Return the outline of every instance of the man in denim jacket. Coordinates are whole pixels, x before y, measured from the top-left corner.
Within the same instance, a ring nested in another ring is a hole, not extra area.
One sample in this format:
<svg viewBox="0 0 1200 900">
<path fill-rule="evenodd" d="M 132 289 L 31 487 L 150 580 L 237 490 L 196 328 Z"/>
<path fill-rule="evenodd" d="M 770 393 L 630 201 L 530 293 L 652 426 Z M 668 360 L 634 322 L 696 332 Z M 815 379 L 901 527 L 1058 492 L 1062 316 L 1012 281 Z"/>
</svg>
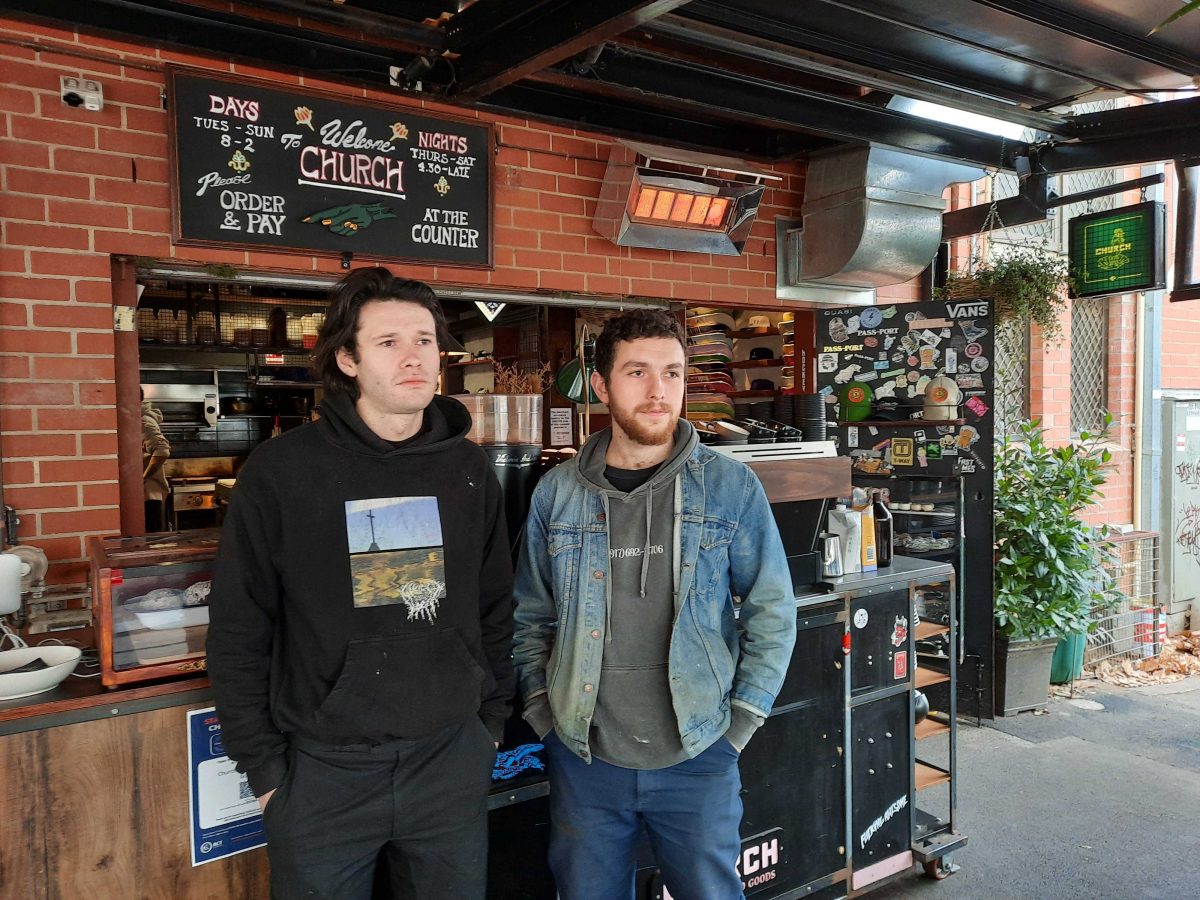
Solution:
<svg viewBox="0 0 1200 900">
<path fill-rule="evenodd" d="M 577 458 L 550 471 L 534 491 L 514 593 L 517 600 L 514 658 L 526 706 L 525 717 L 545 742 L 551 782 L 551 865 L 562 900 L 620 900 L 634 896 L 635 849 L 641 828 L 646 828 L 668 891 L 681 900 L 732 900 L 743 897 L 736 866 L 742 808 L 737 756 L 768 714 L 784 677 L 795 639 L 794 597 L 784 550 L 762 485 L 748 467 L 701 446 L 693 426 L 679 417 L 686 383 L 686 341 L 680 324 L 665 311 L 638 310 L 610 321 L 598 340 L 592 386 L 611 411 L 612 427 L 593 435 Z"/>
</svg>

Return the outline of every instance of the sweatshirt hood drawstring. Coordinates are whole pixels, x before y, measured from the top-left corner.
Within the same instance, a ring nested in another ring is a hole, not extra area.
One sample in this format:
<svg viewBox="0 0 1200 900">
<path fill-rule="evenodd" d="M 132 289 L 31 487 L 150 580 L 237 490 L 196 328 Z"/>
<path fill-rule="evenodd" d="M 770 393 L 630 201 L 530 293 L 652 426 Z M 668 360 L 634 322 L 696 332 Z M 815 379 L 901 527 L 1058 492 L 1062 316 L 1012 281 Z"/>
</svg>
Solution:
<svg viewBox="0 0 1200 900">
<path fill-rule="evenodd" d="M 605 577 L 605 584 L 605 643 L 612 643 L 611 613 L 612 605 L 612 577 Z M 600 494 L 604 510 L 606 534 L 611 543 L 611 532 L 608 527 L 610 512 L 609 497 L 607 493 Z"/>
<path fill-rule="evenodd" d="M 653 482 L 646 493 L 645 518 L 645 545 L 643 549 L 640 573 L 640 597 L 645 599 L 649 563 L 653 502 Z"/>
</svg>

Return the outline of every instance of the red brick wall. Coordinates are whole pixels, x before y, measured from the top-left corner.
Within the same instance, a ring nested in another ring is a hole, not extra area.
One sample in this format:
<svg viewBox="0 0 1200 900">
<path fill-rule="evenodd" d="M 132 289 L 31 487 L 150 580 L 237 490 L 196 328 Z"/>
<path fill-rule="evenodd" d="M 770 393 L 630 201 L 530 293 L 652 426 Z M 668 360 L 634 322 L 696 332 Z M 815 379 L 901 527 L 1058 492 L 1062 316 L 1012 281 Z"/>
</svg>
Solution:
<svg viewBox="0 0 1200 900">
<path fill-rule="evenodd" d="M 268 270 L 340 273 L 338 259 L 276 252 L 177 247 L 171 244 L 167 119 L 161 101 L 166 64 L 177 63 L 334 91 L 360 99 L 403 106 L 393 94 L 360 90 L 0 18 L 0 447 L 5 501 L 21 514 L 20 538 L 44 548 L 53 562 L 50 580 L 62 584 L 86 581 L 86 537 L 119 531 L 111 269 L 113 256 L 140 256 Z M 495 124 L 495 268 L 491 271 L 392 264 L 407 276 L 443 284 L 484 284 L 498 288 L 576 292 L 758 307 L 780 306 L 775 295 L 774 217 L 798 215 L 803 192 L 803 163 L 777 168 L 784 181 L 767 192 L 743 255 L 731 257 L 616 247 L 593 232 L 591 221 L 611 141 L 599 135 L 506 118 L 477 116 Z M 59 75 L 93 76 L 104 84 L 105 108 L 98 113 L 67 107 L 59 98 Z M 919 298 L 916 281 L 880 290 L 882 302 Z"/>
<path fill-rule="evenodd" d="M 5 501 L 21 513 L 20 538 L 44 548 L 54 562 L 51 581 L 76 584 L 86 580 L 85 540 L 88 535 L 119 531 L 111 267 L 112 255 L 147 256 L 246 268 L 338 273 L 338 259 L 281 253 L 178 247 L 171 245 L 166 119 L 161 100 L 166 63 L 179 63 L 300 84 L 299 78 L 0 19 L 0 445 Z M 803 164 L 780 169 L 782 186 L 769 190 L 743 256 L 730 257 L 619 248 L 592 232 L 591 219 L 611 141 L 598 135 L 501 118 L 495 119 L 498 154 L 496 165 L 495 270 L 483 271 L 421 266 L 393 266 L 407 275 L 437 283 L 486 284 L 501 288 L 586 292 L 768 307 L 775 306 L 774 216 L 798 214 L 803 187 Z M 59 98 L 59 75 L 93 76 L 103 83 L 106 107 L 98 113 L 67 107 Z M 400 105 L 394 95 L 305 81 L 358 98 Z"/>
<path fill-rule="evenodd" d="M 1093 523 L 1124 524 L 1133 522 L 1135 377 L 1136 359 L 1136 297 L 1128 295 L 1109 299 L 1108 390 L 1107 407 L 1114 417 L 1109 446 L 1113 456 L 1109 477 L 1104 487 L 1102 500 L 1085 514 L 1086 520 Z M 1034 325 L 1031 339 L 1029 376 L 1031 417 L 1040 419 L 1051 443 L 1061 444 L 1071 440 L 1071 320 L 1069 306 L 1061 318 L 1062 339 L 1056 344 L 1045 343 L 1038 327 Z M 985 180 L 969 185 L 954 186 L 950 192 L 951 209 L 988 202 Z M 963 271 L 969 268 L 972 238 L 952 241 L 950 264 L 951 271 Z M 1197 367 L 1197 384 L 1200 385 L 1200 361 L 1192 361 Z M 1167 329 L 1170 341 L 1179 339 Z"/>
</svg>

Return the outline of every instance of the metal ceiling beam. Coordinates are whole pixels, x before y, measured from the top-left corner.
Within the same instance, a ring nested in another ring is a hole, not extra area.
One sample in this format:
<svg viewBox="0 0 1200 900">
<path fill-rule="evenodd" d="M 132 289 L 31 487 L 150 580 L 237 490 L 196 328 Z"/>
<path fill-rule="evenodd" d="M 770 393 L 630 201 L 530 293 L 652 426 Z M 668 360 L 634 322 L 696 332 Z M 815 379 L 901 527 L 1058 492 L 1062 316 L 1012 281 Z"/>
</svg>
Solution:
<svg viewBox="0 0 1200 900">
<path fill-rule="evenodd" d="M 650 35 L 684 41 L 699 47 L 781 66 L 796 72 L 820 76 L 871 89 L 948 106 L 982 115 L 989 116 L 1051 134 L 1065 136 L 1071 134 L 1071 123 L 1062 116 L 1032 111 L 1016 104 L 1001 101 L 950 85 L 938 84 L 900 74 L 890 73 L 824 54 L 797 48 L 778 41 L 671 14 L 662 17 L 640 30 Z"/>
<path fill-rule="evenodd" d="M 1170 47 L 1115 28 L 1065 9 L 1047 4 L 1041 0 L 971 0 L 976 3 L 1110 50 L 1176 72 L 1192 75 L 1200 74 L 1200 59 L 1176 51 Z"/>
<path fill-rule="evenodd" d="M 491 0 L 487 3 L 474 3 L 446 23 L 448 50 L 458 56 L 453 93 L 460 98 L 475 99 L 485 96 L 532 73 L 553 65 L 682 5 L 688 0 L 589 0 L 585 3 L 569 0 Z"/>
<path fill-rule="evenodd" d="M 1020 182 L 1018 195 L 991 203 L 978 204 L 944 213 L 942 217 L 942 242 L 989 231 L 1046 220 L 1048 206 L 1053 196 L 1046 174 L 1029 177 Z"/>
<path fill-rule="evenodd" d="M 1200 157 L 1200 97 L 1196 97 L 1088 114 L 1076 117 L 1081 141 L 1066 143 L 1052 143 L 1032 148 L 1033 171 L 1051 174 L 1139 164 L 1174 159 L 1191 159 Z"/>
<path fill-rule="evenodd" d="M 638 89 L 591 79 L 584 79 L 553 70 L 537 73 L 524 81 L 521 85 L 535 85 L 556 92 L 567 106 L 576 101 L 583 91 L 598 108 L 604 104 L 611 108 L 611 117 L 617 121 L 633 112 L 646 111 L 686 126 L 693 126 L 699 123 L 730 131 L 733 136 L 739 131 L 772 135 L 778 144 L 777 153 L 813 152 L 837 144 L 835 140 L 814 136 L 809 132 L 771 118 L 753 115 L 743 110 L 731 110 L 715 107 L 705 101 L 678 98 L 660 94 L 649 94 Z M 735 144 L 738 137 L 730 137 Z"/>
<path fill-rule="evenodd" d="M 742 114 L 763 122 L 773 122 L 782 127 L 819 136 L 859 142 L 874 142 L 902 150 L 994 167 L 1011 168 L 1014 157 L 1027 153 L 1026 144 L 856 101 L 740 77 L 646 54 L 635 54 L 623 49 L 606 51 L 594 68 L 599 82 L 631 88 L 646 96 L 657 96 L 663 103 L 667 97 L 681 105 L 689 102 L 724 111 L 726 115 Z M 584 94 L 595 89 L 595 80 L 574 77 L 570 82 L 573 89 Z"/>
<path fill-rule="evenodd" d="M 606 91 L 598 95 L 580 94 L 574 86 L 560 88 L 551 72 L 502 89 L 478 102 L 480 107 L 508 115 L 518 114 L 620 137 L 631 137 L 656 143 L 709 152 L 716 151 L 755 160 L 773 161 L 807 152 L 822 145 L 808 136 L 760 128 L 744 120 L 739 128 L 713 119 L 712 111 L 697 103 L 699 115 L 692 119 L 682 115 L 678 104 L 672 104 L 672 112 L 664 112 L 631 92 Z"/>
<path fill-rule="evenodd" d="M 16 16 L 125 39 L 144 39 L 150 46 L 193 49 L 223 59 L 240 59 L 275 65 L 290 72 L 301 69 L 317 75 L 352 76 L 357 80 L 388 84 L 388 68 L 406 49 L 402 46 L 387 48 L 317 31 L 232 14 L 173 0 L 94 0 L 2 0 L 3 10 Z M 440 31 L 422 26 L 392 31 L 396 41 L 401 33 L 413 42 L 407 52 L 434 52 L 445 41 Z"/>
<path fill-rule="evenodd" d="M 867 0 L 867 4 L 842 0 L 820 0 L 836 8 L 846 9 L 886 24 L 908 29 L 930 38 L 1034 68 L 1040 69 L 1077 82 L 1086 82 L 1124 92 L 1125 87 L 1101 80 L 1091 74 L 1079 73 L 1050 61 L 1032 58 L 1017 52 L 1009 51 L 927 26 L 918 20 L 886 15 L 874 9 L 872 0 Z M 947 75 L 962 75 L 947 71 Z"/>
<path fill-rule="evenodd" d="M 858 41 L 845 40 L 815 31 L 799 30 L 779 20 L 744 14 L 712 0 L 695 0 L 679 13 L 689 20 L 717 24 L 736 31 L 773 39 L 801 50 L 817 52 L 839 60 L 848 60 L 869 69 L 915 78 L 936 85 L 954 84 L 957 88 L 995 99 L 1015 103 L 1027 102 L 1032 98 L 1003 82 L 952 72 L 934 65 Z"/>
</svg>

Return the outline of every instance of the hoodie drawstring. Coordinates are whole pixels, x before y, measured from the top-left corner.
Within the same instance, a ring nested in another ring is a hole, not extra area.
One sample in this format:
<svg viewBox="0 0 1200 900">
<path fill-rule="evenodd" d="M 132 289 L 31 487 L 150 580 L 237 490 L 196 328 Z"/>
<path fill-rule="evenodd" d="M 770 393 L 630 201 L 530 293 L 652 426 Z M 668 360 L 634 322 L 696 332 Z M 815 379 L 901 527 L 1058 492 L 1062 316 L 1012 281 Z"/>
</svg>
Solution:
<svg viewBox="0 0 1200 900">
<path fill-rule="evenodd" d="M 652 521 L 653 499 L 653 484 L 651 483 L 646 495 L 645 543 L 642 556 L 640 576 L 640 597 L 645 599 L 650 551 L 650 544 Z"/>
<path fill-rule="evenodd" d="M 611 613 L 612 601 L 612 591 L 611 562 L 609 568 L 609 577 L 605 578 L 605 588 L 606 592 L 605 603 L 605 643 L 612 643 Z M 609 527 L 610 516 L 609 497 L 604 493 L 600 494 L 604 510 L 606 534 L 611 545 L 611 531 Z"/>
</svg>

